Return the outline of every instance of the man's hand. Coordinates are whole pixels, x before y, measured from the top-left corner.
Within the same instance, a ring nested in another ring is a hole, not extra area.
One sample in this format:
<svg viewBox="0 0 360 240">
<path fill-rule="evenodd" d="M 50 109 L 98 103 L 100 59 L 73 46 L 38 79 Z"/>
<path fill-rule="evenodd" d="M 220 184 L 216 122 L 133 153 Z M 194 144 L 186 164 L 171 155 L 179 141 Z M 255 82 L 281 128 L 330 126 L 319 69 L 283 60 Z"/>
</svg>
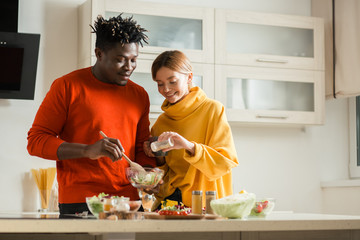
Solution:
<svg viewBox="0 0 360 240">
<path fill-rule="evenodd" d="M 110 158 L 113 162 L 121 159 L 123 155 L 122 153 L 124 149 L 123 148 L 119 140 L 114 138 L 109 138 L 107 137 L 99 140 L 95 143 L 86 147 L 85 152 L 86 156 L 91 159 L 97 159 L 105 156 Z"/>
<path fill-rule="evenodd" d="M 101 139 L 94 143 L 89 145 L 76 143 L 71 143 L 65 142 L 60 145 L 57 151 L 57 155 L 59 160 L 63 160 L 79 158 L 84 158 L 97 159 L 101 157 L 109 157 L 113 162 L 121 159 L 123 155 L 123 147 L 118 139 L 110 138 L 105 138 Z"/>
<path fill-rule="evenodd" d="M 144 151 L 145 154 L 149 157 L 155 157 L 155 156 L 152 151 L 150 145 L 150 141 L 144 141 L 143 147 Z"/>
</svg>

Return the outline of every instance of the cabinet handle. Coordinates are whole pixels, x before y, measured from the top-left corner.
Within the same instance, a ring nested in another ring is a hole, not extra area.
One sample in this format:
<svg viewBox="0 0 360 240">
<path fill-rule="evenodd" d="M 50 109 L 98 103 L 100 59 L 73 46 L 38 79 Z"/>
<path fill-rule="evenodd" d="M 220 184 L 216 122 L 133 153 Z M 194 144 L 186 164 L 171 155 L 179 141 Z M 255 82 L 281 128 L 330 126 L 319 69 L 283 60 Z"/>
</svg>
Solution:
<svg viewBox="0 0 360 240">
<path fill-rule="evenodd" d="M 287 116 L 283 116 L 269 115 L 256 115 L 256 118 L 264 118 L 279 119 L 286 119 L 289 117 Z"/>
<path fill-rule="evenodd" d="M 276 63 L 281 63 L 283 64 L 288 63 L 288 60 L 283 60 L 269 59 L 260 58 L 256 59 L 257 62 L 261 62 Z"/>
</svg>

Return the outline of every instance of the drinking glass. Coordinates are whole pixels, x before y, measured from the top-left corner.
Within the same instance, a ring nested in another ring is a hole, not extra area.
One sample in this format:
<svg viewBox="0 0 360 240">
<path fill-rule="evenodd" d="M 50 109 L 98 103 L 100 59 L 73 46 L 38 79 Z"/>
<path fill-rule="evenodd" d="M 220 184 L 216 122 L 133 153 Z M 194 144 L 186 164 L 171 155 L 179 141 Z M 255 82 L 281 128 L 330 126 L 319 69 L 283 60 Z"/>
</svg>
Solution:
<svg viewBox="0 0 360 240">
<path fill-rule="evenodd" d="M 140 198 L 142 202 L 142 207 L 143 205 L 144 212 L 151 212 L 151 209 L 153 204 L 155 200 L 155 198 L 154 194 L 149 194 L 139 189 L 138 188 L 138 193 Z"/>
</svg>

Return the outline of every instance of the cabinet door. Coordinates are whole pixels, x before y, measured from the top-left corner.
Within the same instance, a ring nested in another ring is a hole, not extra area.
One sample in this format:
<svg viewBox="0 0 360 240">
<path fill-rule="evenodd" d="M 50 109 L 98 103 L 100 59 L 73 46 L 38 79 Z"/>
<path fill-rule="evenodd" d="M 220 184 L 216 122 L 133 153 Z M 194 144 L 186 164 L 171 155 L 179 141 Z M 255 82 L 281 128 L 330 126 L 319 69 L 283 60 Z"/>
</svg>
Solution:
<svg viewBox="0 0 360 240">
<path fill-rule="evenodd" d="M 151 73 L 151 69 L 152 61 L 148 60 L 138 60 L 137 67 L 131 77 L 131 80 L 142 86 L 148 92 L 150 100 L 150 118 L 156 118 L 162 111 L 161 106 L 165 98 L 158 92 L 157 84 L 152 78 Z M 198 86 L 204 90 L 208 97 L 214 98 L 214 66 L 211 64 L 200 64 L 192 63 L 194 76 L 193 79 L 193 86 Z"/>
<path fill-rule="evenodd" d="M 215 25 L 216 63 L 223 64 L 283 68 L 307 69 L 324 70 L 324 24 L 322 19 L 304 16 L 296 16 L 248 12 L 233 10 L 216 9 L 215 18 Z"/>
<path fill-rule="evenodd" d="M 81 15 L 87 15 L 87 21 L 81 25 L 90 32 L 89 24 L 93 24 L 97 16 L 101 15 L 105 18 L 116 16 L 121 13 L 126 17 L 133 16 L 136 21 L 144 28 L 148 30 L 149 43 L 140 48 L 139 58 L 144 59 L 153 59 L 162 52 L 167 50 L 176 49 L 183 51 L 189 58 L 193 62 L 214 63 L 214 28 L 213 24 L 214 18 L 214 9 L 170 4 L 140 2 L 128 0 L 89 0 L 91 3 L 91 7 L 84 7 L 88 3 L 84 3 L 83 11 L 89 11 L 88 13 L 80 14 L 80 20 L 85 18 Z M 87 50 L 94 54 L 95 36 L 92 36 L 87 39 L 91 41 L 91 50 L 87 47 Z M 84 34 L 89 35 L 86 31 Z"/>
<path fill-rule="evenodd" d="M 324 117 L 324 72 L 320 71 L 314 71 L 287 69 L 263 68 L 235 66 L 222 66 L 218 65 L 215 69 L 216 76 L 215 97 L 224 104 L 227 110 L 227 117 L 230 122 L 257 123 L 299 124 L 322 124 Z"/>
</svg>

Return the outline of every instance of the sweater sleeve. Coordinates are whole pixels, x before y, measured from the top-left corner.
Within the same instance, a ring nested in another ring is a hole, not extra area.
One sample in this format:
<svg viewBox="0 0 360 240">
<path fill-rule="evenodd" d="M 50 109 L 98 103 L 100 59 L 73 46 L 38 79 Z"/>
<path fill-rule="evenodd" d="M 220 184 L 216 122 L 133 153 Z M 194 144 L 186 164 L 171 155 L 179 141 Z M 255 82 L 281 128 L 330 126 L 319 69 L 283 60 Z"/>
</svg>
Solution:
<svg viewBox="0 0 360 240">
<path fill-rule="evenodd" d="M 28 133 L 28 137 L 27 138 L 28 142 L 27 149 L 30 155 L 32 155 L 47 159 L 54 160 L 58 160 L 57 153 L 57 149 L 64 141 L 58 138 L 58 136 L 63 126 L 67 116 L 66 111 L 66 106 L 65 87 L 63 81 L 59 80 L 55 80 L 50 89 L 39 108 L 34 120 L 33 124 Z"/>
<path fill-rule="evenodd" d="M 148 140 L 150 136 L 150 132 L 149 128 L 150 124 L 149 117 L 150 102 L 149 99 L 148 94 L 144 91 L 145 96 L 144 97 L 146 100 L 144 104 L 145 105 L 143 114 L 142 115 L 139 121 L 137 128 L 137 132 L 135 148 L 135 161 L 139 163 L 140 165 L 145 166 L 154 167 L 156 166 L 156 162 L 155 158 L 153 158 L 146 156 L 145 151 L 144 153 L 143 146 L 144 142 Z"/>
<path fill-rule="evenodd" d="M 232 168 L 236 167 L 238 164 L 237 155 L 230 127 L 226 119 L 225 110 L 223 106 L 221 106 L 221 109 L 217 115 L 212 116 L 211 120 L 209 124 L 208 129 L 209 134 L 206 140 L 206 144 L 202 144 L 194 142 L 195 146 L 195 154 L 196 155 L 192 156 L 184 150 L 184 159 L 204 174 L 210 181 L 215 180 L 226 174 L 230 172 Z"/>
</svg>

